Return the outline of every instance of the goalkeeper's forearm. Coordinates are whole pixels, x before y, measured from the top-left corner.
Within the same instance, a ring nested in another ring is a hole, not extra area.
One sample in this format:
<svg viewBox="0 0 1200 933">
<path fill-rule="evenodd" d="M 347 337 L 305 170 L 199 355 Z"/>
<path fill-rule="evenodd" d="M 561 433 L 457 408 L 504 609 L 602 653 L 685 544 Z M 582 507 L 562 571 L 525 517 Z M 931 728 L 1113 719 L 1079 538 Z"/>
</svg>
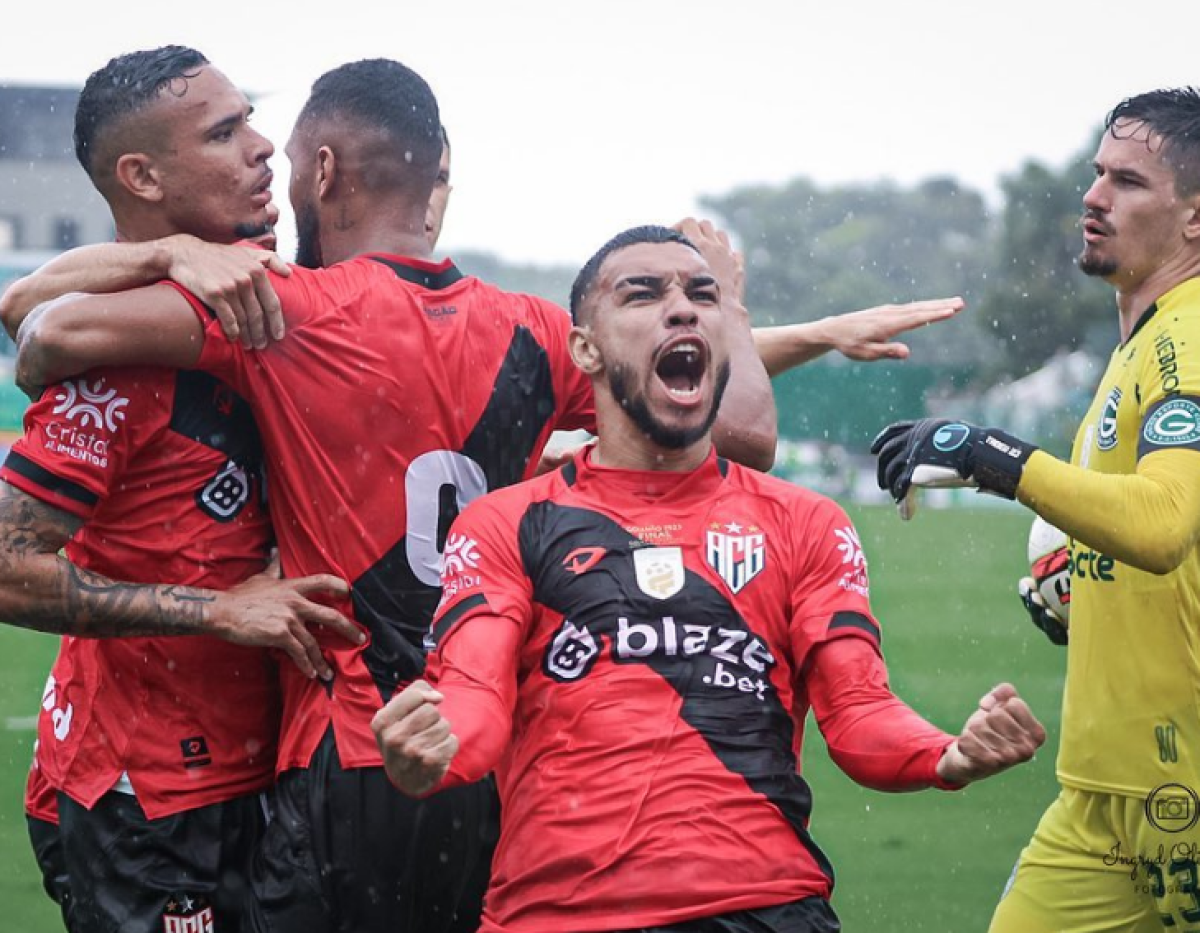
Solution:
<svg viewBox="0 0 1200 933">
<path fill-rule="evenodd" d="M 1105 474 L 1073 466 L 1040 451 L 1033 454 L 1026 464 L 1017 491 L 1018 499 L 1072 538 L 1123 563 L 1151 573 L 1164 574 L 1177 568 L 1200 540 L 1200 452 L 1179 449 L 1154 451 L 1140 460 L 1135 474 Z"/>
</svg>

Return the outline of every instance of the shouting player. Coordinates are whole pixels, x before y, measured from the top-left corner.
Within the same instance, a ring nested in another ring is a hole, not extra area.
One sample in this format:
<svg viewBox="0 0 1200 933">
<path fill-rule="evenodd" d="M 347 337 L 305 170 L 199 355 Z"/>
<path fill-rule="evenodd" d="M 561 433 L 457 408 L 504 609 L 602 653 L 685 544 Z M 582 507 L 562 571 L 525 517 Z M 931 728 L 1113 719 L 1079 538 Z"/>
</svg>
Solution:
<svg viewBox="0 0 1200 933">
<path fill-rule="evenodd" d="M 1200 282 L 1200 88 L 1156 90 L 1125 100 L 1108 115 L 1094 163 L 1096 177 L 1083 199 L 1081 271 L 1109 282 L 1115 288 L 1121 338 L 1077 436 L 1069 465 L 1005 433 L 956 422 L 930 421 L 892 425 L 876 440 L 881 484 L 902 502 L 915 484 L 953 482 L 1016 498 L 1071 536 L 1072 598 L 1061 743 L 1056 771 L 1062 790 L 1035 830 L 992 921 L 992 933 L 1111 930 L 1126 933 L 1200 930 L 1200 584 Z M 1043 607 L 1032 606 L 1038 626 L 1047 628 Z"/>
<path fill-rule="evenodd" d="M 391 778 L 405 792 L 435 798 L 496 769 L 503 805 L 502 833 L 481 930 L 508 933 L 632 930 L 815 933 L 840 929 L 831 907 L 832 869 L 808 831 L 811 795 L 796 766 L 801 727 L 811 704 L 835 760 L 858 782 L 888 791 L 960 786 L 1029 759 L 1045 733 L 1009 684 L 987 693 L 957 739 L 928 724 L 890 692 L 869 601 L 866 565 L 854 528 L 842 510 L 828 499 L 717 457 L 709 432 L 731 369 L 720 287 L 697 249 L 674 230 L 643 226 L 618 235 L 585 264 L 572 290 L 571 355 L 594 385 L 599 441 L 561 470 L 485 497 L 468 506 L 449 531 L 441 602 L 432 631 L 431 681 L 407 686 L 372 722 Z"/>
</svg>

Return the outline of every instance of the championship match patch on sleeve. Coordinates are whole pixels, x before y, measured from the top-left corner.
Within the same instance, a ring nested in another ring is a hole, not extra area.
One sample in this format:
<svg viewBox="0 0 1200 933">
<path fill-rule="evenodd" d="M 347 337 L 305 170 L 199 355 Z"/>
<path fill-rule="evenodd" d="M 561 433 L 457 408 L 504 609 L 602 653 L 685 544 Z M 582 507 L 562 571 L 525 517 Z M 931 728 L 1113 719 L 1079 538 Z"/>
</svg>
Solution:
<svg viewBox="0 0 1200 933">
<path fill-rule="evenodd" d="M 1200 400 L 1193 397 L 1171 396 L 1160 401 L 1150 408 L 1143 419 L 1138 448 L 1138 458 L 1156 450 L 1174 448 L 1200 450 Z"/>
</svg>

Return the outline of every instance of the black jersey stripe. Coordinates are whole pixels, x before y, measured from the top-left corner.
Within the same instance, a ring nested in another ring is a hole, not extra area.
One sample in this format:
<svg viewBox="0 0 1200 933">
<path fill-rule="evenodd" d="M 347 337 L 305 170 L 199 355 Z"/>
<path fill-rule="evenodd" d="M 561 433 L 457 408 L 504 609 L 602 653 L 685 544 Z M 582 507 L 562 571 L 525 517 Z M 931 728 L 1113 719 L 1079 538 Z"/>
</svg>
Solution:
<svg viewBox="0 0 1200 933">
<path fill-rule="evenodd" d="M 368 258 L 390 268 L 398 277 L 429 290 L 442 290 L 454 284 L 464 277 L 462 272 L 451 262 L 445 269 L 434 271 L 426 270 L 379 256 L 372 255 Z"/>
<path fill-rule="evenodd" d="M 450 609 L 440 618 L 436 621 L 431 630 L 431 639 L 434 646 L 438 645 L 454 624 L 466 614 L 480 606 L 487 605 L 487 599 L 481 594 L 475 594 L 463 600 Z"/>
<path fill-rule="evenodd" d="M 860 630 L 870 635 L 874 641 L 881 642 L 882 637 L 881 630 L 871 619 L 858 612 L 835 612 L 828 627 L 828 631 L 847 628 L 852 628 Z"/>
<path fill-rule="evenodd" d="M 548 355 L 531 330 L 517 325 L 498 372 L 487 405 L 459 451 L 482 469 L 489 491 L 520 482 L 530 459 L 541 452 L 534 445 L 557 410 Z M 440 589 L 420 582 L 408 561 L 406 536 L 401 538 L 351 585 L 355 617 L 371 631 L 372 639 L 362 656 L 385 703 L 399 686 L 422 675 L 425 658 L 423 647 L 440 595 Z M 448 495 L 439 518 L 439 530 L 444 533 L 458 515 L 457 495 Z"/>
<path fill-rule="evenodd" d="M 35 463 L 13 449 L 8 455 L 5 461 L 6 468 L 36 484 L 47 491 L 93 508 L 99 501 L 99 496 L 78 484 L 58 476 Z"/>
<path fill-rule="evenodd" d="M 646 595 L 637 580 L 630 554 L 646 545 L 611 519 L 592 510 L 543 501 L 529 506 L 518 527 L 518 543 L 525 572 L 533 587 L 533 600 L 561 614 L 579 635 L 585 632 L 597 646 L 605 642 L 610 653 L 619 641 L 619 625 L 655 625 L 668 615 L 674 624 L 697 623 L 711 632 L 710 646 L 722 645 L 722 653 L 705 655 L 710 660 L 719 657 L 730 663 L 724 645 L 746 645 L 757 635 L 726 597 L 701 576 L 684 568 L 684 583 L 676 594 L 663 600 Z M 813 805 L 811 789 L 797 770 L 793 747 L 794 721 L 769 680 L 769 672 L 738 667 L 738 676 L 754 674 L 766 681 L 761 697 L 738 691 L 715 692 L 710 685 L 715 677 L 701 676 L 696 654 L 639 652 L 637 657 L 613 658 L 613 663 L 644 665 L 663 678 L 681 697 L 680 717 L 706 742 L 717 761 L 778 809 L 817 868 L 833 883 L 833 867 L 806 829 Z M 582 573 L 574 573 L 563 559 L 578 548 L 603 549 L 606 556 Z M 548 655 L 542 668 L 553 667 Z"/>
</svg>

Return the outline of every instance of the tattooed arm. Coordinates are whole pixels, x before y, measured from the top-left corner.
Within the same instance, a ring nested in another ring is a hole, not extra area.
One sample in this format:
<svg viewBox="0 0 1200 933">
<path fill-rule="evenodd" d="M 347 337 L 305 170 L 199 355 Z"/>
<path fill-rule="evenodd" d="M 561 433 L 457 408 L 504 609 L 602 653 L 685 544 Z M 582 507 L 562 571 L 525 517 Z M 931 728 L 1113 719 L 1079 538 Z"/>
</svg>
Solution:
<svg viewBox="0 0 1200 933">
<path fill-rule="evenodd" d="M 135 584 L 116 581 L 77 566 L 58 552 L 83 525 L 82 519 L 27 494 L 7 483 L 0 482 L 0 619 L 14 625 L 50 633 L 86 637 L 164 636 L 210 634 L 241 645 L 277 648 L 286 652 L 307 675 L 329 677 L 331 672 L 308 626 L 326 627 L 357 644 L 364 640 L 360 629 L 334 609 L 310 600 L 311 596 L 347 598 L 349 589 L 343 581 L 325 574 L 286 581 L 263 573 L 226 592 L 176 585 Z"/>
</svg>

